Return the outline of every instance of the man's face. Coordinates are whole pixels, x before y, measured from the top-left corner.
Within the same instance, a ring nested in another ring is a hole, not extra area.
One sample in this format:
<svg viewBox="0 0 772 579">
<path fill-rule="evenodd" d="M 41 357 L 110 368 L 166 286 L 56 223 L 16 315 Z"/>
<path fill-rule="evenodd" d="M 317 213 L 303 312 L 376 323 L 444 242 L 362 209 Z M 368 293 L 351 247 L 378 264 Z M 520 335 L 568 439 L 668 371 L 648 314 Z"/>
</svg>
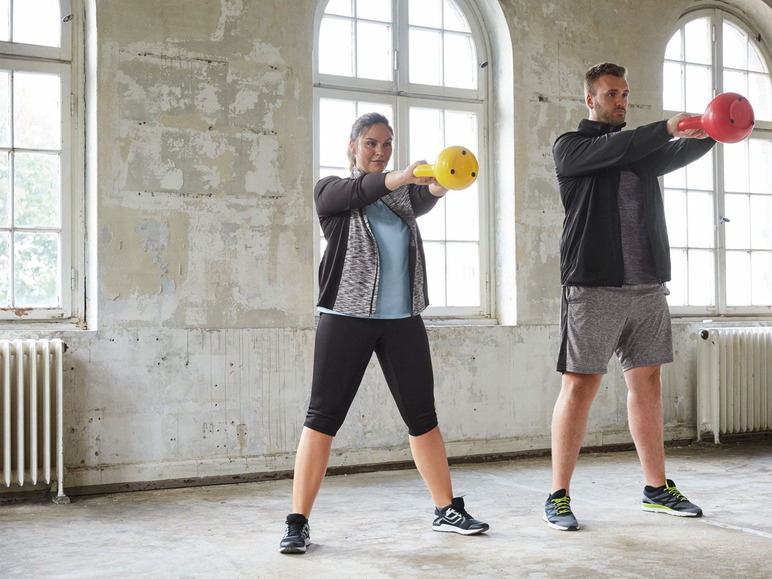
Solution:
<svg viewBox="0 0 772 579">
<path fill-rule="evenodd" d="M 629 91 L 627 80 L 611 75 L 604 75 L 596 80 L 594 94 L 586 94 L 586 102 L 590 112 L 590 120 L 604 122 L 617 127 L 625 122 Z"/>
</svg>

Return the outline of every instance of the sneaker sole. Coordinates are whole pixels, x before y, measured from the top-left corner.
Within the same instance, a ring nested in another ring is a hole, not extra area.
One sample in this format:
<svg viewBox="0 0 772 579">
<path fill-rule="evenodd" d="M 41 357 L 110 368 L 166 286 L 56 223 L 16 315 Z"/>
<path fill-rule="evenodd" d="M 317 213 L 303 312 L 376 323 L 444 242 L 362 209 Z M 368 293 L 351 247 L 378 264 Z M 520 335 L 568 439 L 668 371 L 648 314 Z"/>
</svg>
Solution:
<svg viewBox="0 0 772 579">
<path fill-rule="evenodd" d="M 280 547 L 280 553 L 289 554 L 301 554 L 306 553 L 307 547 L 310 543 L 310 540 L 307 540 L 305 545 L 302 546 L 298 545 L 292 545 Z"/>
<path fill-rule="evenodd" d="M 462 529 L 449 525 L 442 525 L 440 526 L 433 526 L 433 530 L 439 532 L 451 532 L 464 535 L 473 535 L 483 533 L 490 528 L 487 526 L 483 528 L 475 529 Z"/>
<path fill-rule="evenodd" d="M 561 531 L 576 531 L 580 528 L 578 524 L 575 526 L 561 526 L 556 524 L 549 521 L 545 514 L 542 519 L 547 522 L 548 526 L 554 529 Z"/>
<path fill-rule="evenodd" d="M 654 505 L 643 503 L 642 506 L 642 510 L 646 512 L 651 512 L 667 514 L 674 516 L 683 517 L 702 517 L 702 512 L 697 513 L 691 512 L 677 511 L 665 506 Z"/>
</svg>

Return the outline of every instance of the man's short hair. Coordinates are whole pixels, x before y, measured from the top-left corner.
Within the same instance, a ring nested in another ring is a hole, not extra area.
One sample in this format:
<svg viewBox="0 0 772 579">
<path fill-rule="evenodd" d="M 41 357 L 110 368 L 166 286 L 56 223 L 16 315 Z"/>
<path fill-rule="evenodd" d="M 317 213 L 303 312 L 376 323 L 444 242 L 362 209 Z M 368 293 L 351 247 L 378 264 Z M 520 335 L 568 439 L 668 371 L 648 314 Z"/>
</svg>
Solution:
<svg viewBox="0 0 772 579">
<path fill-rule="evenodd" d="M 601 76 L 610 75 L 620 78 L 626 79 L 627 70 L 625 67 L 609 62 L 605 62 L 594 65 L 585 72 L 584 83 L 585 94 L 594 94 L 596 82 Z"/>
</svg>

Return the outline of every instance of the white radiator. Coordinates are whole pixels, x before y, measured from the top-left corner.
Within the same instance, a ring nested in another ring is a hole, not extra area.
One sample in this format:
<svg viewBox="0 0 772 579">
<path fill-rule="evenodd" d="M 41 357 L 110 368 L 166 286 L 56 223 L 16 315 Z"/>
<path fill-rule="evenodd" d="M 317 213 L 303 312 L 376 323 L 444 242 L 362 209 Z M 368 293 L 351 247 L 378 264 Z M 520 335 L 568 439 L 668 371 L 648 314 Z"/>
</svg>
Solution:
<svg viewBox="0 0 772 579">
<path fill-rule="evenodd" d="M 716 444 L 722 434 L 761 432 L 772 430 L 772 328 L 765 327 L 747 328 L 708 328 L 700 331 L 698 341 L 698 422 L 699 438 L 710 431 Z"/>
<path fill-rule="evenodd" d="M 70 502 L 63 490 L 63 357 L 64 345 L 60 339 L 0 340 L 0 442 L 0 468 L 5 486 L 44 483 L 50 485 L 53 494 L 52 480 L 56 480 L 56 494 L 53 498 L 54 502 L 63 503 Z"/>
</svg>

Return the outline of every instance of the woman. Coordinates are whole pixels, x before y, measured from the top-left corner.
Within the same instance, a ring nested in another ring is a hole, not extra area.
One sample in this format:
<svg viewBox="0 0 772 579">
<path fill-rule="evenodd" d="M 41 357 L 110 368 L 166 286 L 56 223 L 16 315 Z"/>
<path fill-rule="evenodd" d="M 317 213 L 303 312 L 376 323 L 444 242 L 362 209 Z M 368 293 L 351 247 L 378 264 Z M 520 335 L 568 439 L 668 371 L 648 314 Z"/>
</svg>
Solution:
<svg viewBox="0 0 772 579">
<path fill-rule="evenodd" d="M 316 209 L 328 245 L 320 265 L 319 323 L 317 328 L 311 398 L 296 457 L 293 490 L 293 512 L 287 516 L 285 535 L 280 544 L 281 553 L 303 553 L 310 542 L 308 518 L 326 471 L 333 440 L 352 402 L 374 351 L 402 417 L 408 427 L 410 445 L 414 460 L 435 504 L 434 530 L 477 535 L 490 527 L 465 512 L 463 498 L 453 496 L 447 457 L 434 406 L 433 375 L 428 340 L 420 313 L 428 306 L 425 260 L 416 217 L 428 212 L 447 191 L 432 178 L 419 178 L 412 174 L 419 161 L 402 171 L 384 172 L 392 153 L 393 132 L 386 117 L 372 112 L 357 119 L 352 128 L 348 150 L 351 173 L 349 178 L 329 177 L 320 180 L 314 191 Z"/>
</svg>

